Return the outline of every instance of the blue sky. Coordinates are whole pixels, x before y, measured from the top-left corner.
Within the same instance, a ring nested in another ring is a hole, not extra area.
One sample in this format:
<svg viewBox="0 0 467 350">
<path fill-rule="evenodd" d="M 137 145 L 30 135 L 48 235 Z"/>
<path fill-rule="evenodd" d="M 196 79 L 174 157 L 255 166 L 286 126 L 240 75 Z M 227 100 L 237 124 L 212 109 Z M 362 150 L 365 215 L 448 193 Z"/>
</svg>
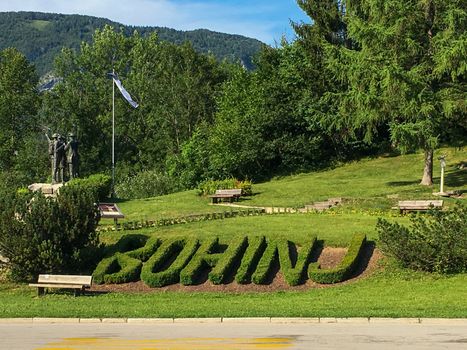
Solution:
<svg viewBox="0 0 467 350">
<path fill-rule="evenodd" d="M 23 0 L 19 1 L 7 0 L 0 0 L 0 11 L 33 11 L 88 15 L 108 18 L 121 23 L 132 25 L 161 26 L 183 30 L 188 30 L 204 28 L 216 31 L 243 35 L 256 38 L 273 46 L 284 35 L 290 40 L 295 37 L 289 21 L 308 21 L 308 17 L 303 13 L 294 0 L 260 0 L 256 1 L 238 0 L 197 0 L 193 1 L 183 0 Z"/>
</svg>

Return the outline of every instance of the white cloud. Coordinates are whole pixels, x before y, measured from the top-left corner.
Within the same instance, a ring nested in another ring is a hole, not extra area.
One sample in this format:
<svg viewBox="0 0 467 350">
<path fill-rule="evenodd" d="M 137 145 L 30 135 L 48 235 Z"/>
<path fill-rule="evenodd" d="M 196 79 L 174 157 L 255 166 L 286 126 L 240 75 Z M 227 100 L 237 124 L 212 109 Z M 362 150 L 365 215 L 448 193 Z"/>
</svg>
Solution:
<svg viewBox="0 0 467 350">
<path fill-rule="evenodd" d="M 209 3 L 200 1 L 183 3 L 177 3 L 167 0 L 80 0 L 76 1 L 62 0 L 24 0 L 20 1 L 0 0 L 0 11 L 34 11 L 70 14 L 81 14 L 107 18 L 125 24 L 141 26 L 160 26 L 183 30 L 188 30 L 204 28 L 216 31 L 243 35 L 256 38 L 268 43 L 272 43 L 278 39 L 273 30 L 279 25 L 271 20 L 259 20 L 255 14 L 264 14 L 269 8 L 258 6 L 233 6 L 226 3 Z"/>
</svg>

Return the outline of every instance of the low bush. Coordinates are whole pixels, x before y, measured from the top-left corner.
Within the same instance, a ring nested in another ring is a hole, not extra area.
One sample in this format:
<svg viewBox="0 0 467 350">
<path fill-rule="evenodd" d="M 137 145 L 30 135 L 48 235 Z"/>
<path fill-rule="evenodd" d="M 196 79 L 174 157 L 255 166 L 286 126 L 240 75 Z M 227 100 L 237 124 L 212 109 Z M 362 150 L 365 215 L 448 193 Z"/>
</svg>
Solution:
<svg viewBox="0 0 467 350">
<path fill-rule="evenodd" d="M 140 172 L 135 175 L 127 177 L 115 185 L 115 191 L 118 198 L 134 199 L 141 198 L 146 198 L 159 196 L 171 193 L 176 191 L 173 180 L 166 174 L 157 171 L 149 170 Z"/>
<path fill-rule="evenodd" d="M 143 266 L 141 274 L 141 278 L 149 287 L 160 287 L 172 284 L 178 283 L 180 279 L 180 272 L 188 263 L 195 253 L 199 246 L 199 241 L 196 239 L 183 240 L 179 239 L 169 240 L 163 242 L 157 251 Z M 166 270 L 161 270 L 168 261 L 176 254 L 178 255 Z"/>
<path fill-rule="evenodd" d="M 99 213 L 90 192 L 82 189 L 75 189 L 71 188 L 60 192 L 56 199 L 46 198 L 40 193 L 29 194 L 23 193 L 9 193 L 0 197 L 0 250 L 3 256 L 8 259 L 7 266 L 10 270 L 12 279 L 21 281 L 36 280 L 38 273 L 71 273 L 88 272 L 89 266 L 95 266 L 100 256 L 98 249 L 98 237 L 96 230 L 99 218 Z"/>
<path fill-rule="evenodd" d="M 95 202 L 100 202 L 104 201 L 110 197 L 112 189 L 112 179 L 110 176 L 103 174 L 95 174 L 85 178 L 77 178 L 73 179 L 66 184 L 60 191 L 66 190 L 69 188 L 74 188 L 79 189 L 90 192 L 93 196 Z"/>
<path fill-rule="evenodd" d="M 218 238 L 213 238 L 209 239 L 206 239 L 201 245 L 189 263 L 181 270 L 180 275 L 180 283 L 183 285 L 191 285 L 195 284 L 198 277 L 203 269 L 209 266 L 206 260 L 206 256 L 211 253 L 218 243 Z"/>
<path fill-rule="evenodd" d="M 110 284 L 118 284 L 131 282 L 139 280 L 142 264 L 140 260 L 132 258 L 125 254 L 118 253 L 113 256 L 102 260 L 96 268 L 93 274 L 93 279 L 94 283 L 99 284 L 105 283 Z"/>
<path fill-rule="evenodd" d="M 241 181 L 234 178 L 228 178 L 230 179 L 218 180 L 207 180 L 199 184 L 197 189 L 198 191 L 198 195 L 208 195 L 215 194 L 216 190 L 225 189 L 242 189 L 242 196 L 252 196 L 252 181 L 248 180 Z"/>
<path fill-rule="evenodd" d="M 337 267 L 330 269 L 320 269 L 320 265 L 317 263 L 310 264 L 308 273 L 311 280 L 318 283 L 327 284 L 331 284 L 341 282 L 351 276 L 358 264 L 362 252 L 366 242 L 366 235 L 361 233 L 360 233 L 353 236 L 346 254 L 342 261 Z"/>
<path fill-rule="evenodd" d="M 242 256 L 245 251 L 248 241 L 246 236 L 234 238 L 230 243 L 227 249 L 220 257 L 217 263 L 213 269 L 209 274 L 209 280 L 215 284 L 220 284 L 224 282 L 226 278 L 232 271 L 238 261 Z"/>
<path fill-rule="evenodd" d="M 107 249 L 106 256 L 111 256 L 117 253 L 124 253 L 139 249 L 145 246 L 148 240 L 148 236 L 139 234 L 129 234 L 121 237 L 115 244 L 111 246 Z"/>
<path fill-rule="evenodd" d="M 255 269 L 257 265 L 259 260 L 263 253 L 266 246 L 266 241 L 264 236 L 260 237 L 248 238 L 248 246 L 242 259 L 240 266 L 237 271 L 235 278 L 238 284 L 246 284 L 251 282 L 251 276 Z"/>
<path fill-rule="evenodd" d="M 154 253 L 160 245 L 161 244 L 161 240 L 157 237 L 152 237 L 147 240 L 145 245 L 143 247 L 130 251 L 127 252 L 126 255 L 139 260 L 143 262 L 147 261 Z"/>
<path fill-rule="evenodd" d="M 287 282 L 290 286 L 295 286 L 303 282 L 303 280 L 306 275 L 311 255 L 316 241 L 316 237 L 312 237 L 305 245 L 301 247 L 300 251 L 298 253 L 297 260 L 295 264 L 292 263 L 291 254 L 291 246 L 293 243 L 285 239 L 281 239 L 277 240 L 277 244 L 279 257 L 280 266 L 281 270 L 284 275 Z"/>
<path fill-rule="evenodd" d="M 432 210 L 425 216 L 420 215 L 411 217 L 411 227 L 406 227 L 396 223 L 392 224 L 383 219 L 378 219 L 377 230 L 379 234 L 379 245 L 385 254 L 392 256 L 405 267 L 431 272 L 448 273 L 467 272 L 467 206 L 459 202 L 449 211 Z"/>
<path fill-rule="evenodd" d="M 265 284 L 267 283 L 275 263 L 277 259 L 277 243 L 274 241 L 269 241 L 265 250 L 260 260 L 255 271 L 252 276 L 252 281 L 256 284 Z"/>
</svg>

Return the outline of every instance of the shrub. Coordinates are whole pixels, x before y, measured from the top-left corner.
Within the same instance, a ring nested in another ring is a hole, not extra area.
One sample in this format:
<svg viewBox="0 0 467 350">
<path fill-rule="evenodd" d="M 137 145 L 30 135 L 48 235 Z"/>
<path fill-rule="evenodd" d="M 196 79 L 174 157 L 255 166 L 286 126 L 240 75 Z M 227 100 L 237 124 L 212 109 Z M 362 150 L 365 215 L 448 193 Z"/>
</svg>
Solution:
<svg viewBox="0 0 467 350">
<path fill-rule="evenodd" d="M 213 269 L 209 274 L 209 280 L 215 284 L 220 284 L 224 282 L 229 273 L 231 273 L 237 262 L 241 257 L 245 250 L 247 246 L 247 237 L 244 236 L 235 238 L 231 241 L 227 249 L 220 257 L 217 263 Z"/>
<path fill-rule="evenodd" d="M 206 255 L 210 254 L 215 246 L 218 244 L 218 238 L 213 238 L 211 239 L 206 239 L 201 245 L 191 260 L 183 269 L 180 273 L 180 283 L 184 285 L 193 285 L 203 269 L 208 266 L 206 259 Z"/>
<path fill-rule="evenodd" d="M 198 195 L 208 195 L 215 194 L 216 190 L 223 189 L 242 189 L 242 196 L 248 196 L 252 195 L 252 182 L 248 180 L 241 181 L 234 178 L 219 180 L 207 180 L 199 184 L 197 189 L 198 191 Z"/>
<path fill-rule="evenodd" d="M 151 170 L 140 172 L 133 176 L 128 176 L 118 183 L 116 184 L 115 189 L 116 194 L 120 198 L 134 199 L 139 198 L 145 198 L 159 196 L 171 193 L 177 190 L 173 180 L 166 174 Z"/>
<path fill-rule="evenodd" d="M 85 178 L 77 178 L 73 179 L 67 183 L 67 185 L 60 189 L 60 191 L 67 190 L 70 188 L 75 188 L 80 189 L 91 192 L 93 196 L 95 202 L 105 201 L 111 195 L 112 187 L 112 179 L 110 176 L 102 174 L 95 174 Z"/>
<path fill-rule="evenodd" d="M 142 264 L 140 260 L 131 257 L 125 254 L 118 253 L 111 257 L 103 260 L 102 260 L 96 268 L 93 274 L 94 283 L 99 284 L 105 283 L 110 284 L 118 284 L 131 282 L 139 280 Z"/>
<path fill-rule="evenodd" d="M 141 274 L 141 278 L 149 287 L 160 287 L 171 284 L 178 283 L 180 279 L 180 272 L 190 260 L 196 251 L 199 245 L 199 241 L 196 239 L 190 239 L 186 241 L 180 239 L 176 240 L 168 240 L 163 242 L 157 251 L 143 266 Z M 166 270 L 161 270 L 170 258 L 177 254 L 178 254 L 176 258 Z"/>
<path fill-rule="evenodd" d="M 431 272 L 450 273 L 467 272 L 467 206 L 459 202 L 454 206 L 453 210 L 446 212 L 438 210 L 431 210 L 427 216 L 412 216 L 410 228 L 396 223 L 392 224 L 385 220 L 379 219 L 377 225 L 377 230 L 379 234 L 379 244 L 383 252 L 396 258 L 404 267 Z"/>
<path fill-rule="evenodd" d="M 270 276 L 273 266 L 277 259 L 277 244 L 273 241 L 269 241 L 265 250 L 261 258 L 255 271 L 252 276 L 252 281 L 256 284 L 265 284 Z"/>
<path fill-rule="evenodd" d="M 45 198 L 41 193 L 27 194 L 20 194 L 14 193 L 0 197 L 0 250 L 3 256 L 9 260 L 9 267 L 14 280 L 32 280 L 40 273 L 70 273 L 84 271 L 88 271 L 89 267 L 95 263 L 94 259 L 100 258 L 98 247 L 98 237 L 95 229 L 99 219 L 99 213 L 92 196 L 87 190 L 71 188 L 60 192 L 56 199 Z M 88 254 L 91 250 L 94 254 Z"/>
<path fill-rule="evenodd" d="M 161 244 L 161 240 L 157 237 L 152 237 L 147 240 L 145 245 L 143 247 L 130 251 L 127 252 L 126 255 L 144 262 L 148 260 L 154 253 L 160 245 Z"/>
<path fill-rule="evenodd" d="M 251 282 L 251 275 L 255 269 L 257 265 L 259 260 L 263 253 L 266 246 L 266 242 L 264 236 L 262 237 L 258 237 L 248 238 L 248 246 L 243 257 L 239 268 L 235 277 L 237 283 L 244 284 Z"/>
<path fill-rule="evenodd" d="M 312 237 L 301 249 L 298 254 L 296 263 L 293 265 L 290 252 L 292 242 L 285 239 L 281 239 L 277 240 L 277 244 L 279 257 L 280 266 L 283 273 L 287 282 L 290 286 L 294 286 L 300 284 L 303 280 L 306 275 L 311 255 L 316 241 L 316 237 Z"/>
<path fill-rule="evenodd" d="M 110 256 L 116 253 L 125 253 L 142 248 L 145 246 L 148 240 L 148 236 L 139 234 L 129 234 L 121 237 L 117 242 L 117 243 L 107 249 L 106 256 Z"/>
<path fill-rule="evenodd" d="M 341 263 L 336 268 L 328 269 L 320 269 L 319 263 L 312 263 L 309 267 L 309 278 L 315 282 L 325 284 L 331 284 L 341 282 L 348 278 L 354 271 L 359 261 L 364 246 L 366 242 L 366 235 L 360 233 L 353 236 L 346 254 Z"/>
</svg>

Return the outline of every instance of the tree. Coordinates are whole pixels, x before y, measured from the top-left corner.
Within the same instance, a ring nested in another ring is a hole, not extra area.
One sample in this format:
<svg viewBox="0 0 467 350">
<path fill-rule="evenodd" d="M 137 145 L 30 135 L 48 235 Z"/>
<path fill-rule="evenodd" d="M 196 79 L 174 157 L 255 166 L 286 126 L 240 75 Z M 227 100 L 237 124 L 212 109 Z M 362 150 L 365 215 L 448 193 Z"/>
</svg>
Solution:
<svg viewBox="0 0 467 350">
<path fill-rule="evenodd" d="M 439 137 L 442 129 L 450 125 L 465 125 L 466 101 L 466 84 L 465 75 L 467 68 L 465 57 L 467 37 L 465 32 L 466 16 L 466 8 L 459 0 L 388 0 L 383 2 L 378 0 L 360 0 L 348 3 L 346 20 L 348 27 L 348 34 L 355 48 L 327 46 L 327 67 L 348 89 L 341 94 L 338 109 L 342 127 L 353 131 L 364 130 L 365 139 L 371 143 L 380 126 L 388 123 L 392 143 L 403 151 L 419 147 L 425 151 L 424 171 L 421 185 L 432 185 L 433 151 L 439 142 Z"/>
<path fill-rule="evenodd" d="M 80 149 L 83 161 L 82 168 L 84 172 L 103 171 L 110 168 L 112 92 L 112 84 L 107 74 L 113 70 L 118 73 L 125 87 L 139 104 L 138 109 L 133 109 L 116 93 L 116 140 L 117 174 L 130 175 L 142 170 L 154 169 L 159 171 L 164 170 L 166 156 L 180 153 L 181 145 L 188 140 L 199 123 L 213 120 L 216 93 L 226 75 L 213 57 L 196 53 L 190 44 L 176 45 L 160 41 L 155 33 L 143 37 L 136 32 L 129 37 L 107 25 L 104 29 L 96 31 L 90 44 L 83 43 L 79 53 L 65 49 L 57 59 L 56 64 L 58 74 L 63 77 L 63 81 L 47 98 L 43 113 L 49 116 L 49 124 L 56 125 L 60 130 L 69 131 L 76 128 L 82 145 Z"/>
<path fill-rule="evenodd" d="M 34 118 L 38 105 L 38 95 L 35 89 L 38 79 L 34 68 L 19 51 L 13 48 L 9 48 L 0 52 L 0 163 L 0 171 L 11 171 L 16 163 L 15 158 L 21 151 L 28 152 L 28 150 L 21 149 L 28 134 L 37 127 L 35 118 Z"/>
</svg>

